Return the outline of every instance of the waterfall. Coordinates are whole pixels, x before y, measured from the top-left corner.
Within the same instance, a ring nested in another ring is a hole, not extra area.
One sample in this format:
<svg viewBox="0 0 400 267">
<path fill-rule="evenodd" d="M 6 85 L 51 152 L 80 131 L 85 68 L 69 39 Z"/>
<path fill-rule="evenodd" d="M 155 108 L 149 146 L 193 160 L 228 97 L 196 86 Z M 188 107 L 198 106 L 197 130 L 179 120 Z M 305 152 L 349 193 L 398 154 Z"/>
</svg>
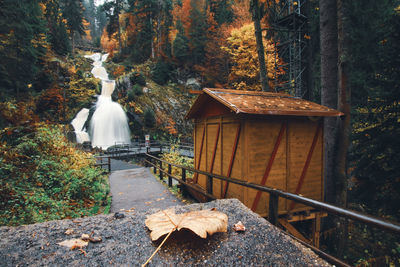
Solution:
<svg viewBox="0 0 400 267">
<path fill-rule="evenodd" d="M 115 88 L 115 80 L 109 80 L 108 75 L 105 69 L 102 65 L 107 58 L 109 54 L 101 55 L 100 53 L 96 53 L 85 57 L 94 60 L 93 65 L 92 74 L 97 78 L 102 79 L 102 87 L 101 94 L 98 98 L 93 115 L 90 121 L 90 131 L 92 147 L 98 147 L 105 149 L 116 144 L 130 144 L 130 133 L 128 123 L 128 119 L 121 105 L 116 102 L 112 101 L 111 96 Z M 71 123 L 73 124 L 78 144 L 89 140 L 89 134 L 82 128 L 88 117 L 89 111 L 88 109 L 82 109 Z"/>
</svg>

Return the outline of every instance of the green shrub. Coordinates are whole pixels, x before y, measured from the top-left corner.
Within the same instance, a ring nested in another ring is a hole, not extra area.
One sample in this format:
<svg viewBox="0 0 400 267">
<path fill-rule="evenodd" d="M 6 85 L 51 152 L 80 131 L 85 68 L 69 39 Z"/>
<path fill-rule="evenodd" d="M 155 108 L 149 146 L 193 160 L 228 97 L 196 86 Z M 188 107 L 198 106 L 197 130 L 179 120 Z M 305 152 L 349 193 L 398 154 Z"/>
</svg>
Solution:
<svg viewBox="0 0 400 267">
<path fill-rule="evenodd" d="M 128 101 L 134 101 L 136 99 L 136 95 L 133 89 L 129 89 L 127 93 Z"/>
<path fill-rule="evenodd" d="M 138 84 L 142 86 L 145 86 L 146 85 L 146 81 L 144 75 L 141 73 L 136 72 L 132 72 L 130 75 L 130 80 L 132 84 Z"/>
<path fill-rule="evenodd" d="M 141 96 L 143 93 L 142 86 L 138 85 L 140 84 L 135 84 L 134 86 L 133 84 L 132 90 L 136 96 Z"/>
<path fill-rule="evenodd" d="M 144 126 L 147 128 L 153 128 L 155 126 L 156 122 L 155 115 L 153 110 L 149 108 L 147 108 L 144 113 Z"/>
<path fill-rule="evenodd" d="M 159 84 L 160 85 L 165 85 L 168 81 L 170 78 L 170 74 L 171 68 L 169 64 L 161 61 L 158 61 L 152 68 L 151 72 L 152 80 Z"/>
<path fill-rule="evenodd" d="M 102 173 L 101 169 L 93 167 L 94 161 L 90 154 L 75 149 L 72 144 L 68 143 L 62 133 L 62 128 L 57 126 L 40 125 L 22 126 L 11 128 L 6 128 L 0 131 L 0 225 L 13 225 L 28 224 L 50 220 L 85 216 L 99 213 L 110 203 L 108 199 L 109 188 L 107 179 Z"/>
</svg>

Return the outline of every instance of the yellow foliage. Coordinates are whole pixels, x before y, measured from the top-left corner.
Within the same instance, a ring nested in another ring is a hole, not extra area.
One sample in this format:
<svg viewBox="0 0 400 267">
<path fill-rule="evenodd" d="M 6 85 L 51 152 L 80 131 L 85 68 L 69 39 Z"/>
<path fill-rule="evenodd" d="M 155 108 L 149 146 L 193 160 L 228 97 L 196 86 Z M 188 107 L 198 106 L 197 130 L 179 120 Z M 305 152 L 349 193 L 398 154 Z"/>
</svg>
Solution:
<svg viewBox="0 0 400 267">
<path fill-rule="evenodd" d="M 254 24 L 250 23 L 238 29 L 233 29 L 230 35 L 227 39 L 228 47 L 220 47 L 230 55 L 232 65 L 229 76 L 229 84 L 234 88 L 240 90 L 261 90 L 261 85 L 259 81 L 259 66 L 256 42 L 255 35 Z M 272 79 L 274 78 L 275 58 L 275 47 L 271 39 L 266 41 L 264 40 L 264 48 L 267 70 L 270 86 L 272 86 Z M 279 75 L 283 74 L 281 70 L 278 74 Z"/>
</svg>

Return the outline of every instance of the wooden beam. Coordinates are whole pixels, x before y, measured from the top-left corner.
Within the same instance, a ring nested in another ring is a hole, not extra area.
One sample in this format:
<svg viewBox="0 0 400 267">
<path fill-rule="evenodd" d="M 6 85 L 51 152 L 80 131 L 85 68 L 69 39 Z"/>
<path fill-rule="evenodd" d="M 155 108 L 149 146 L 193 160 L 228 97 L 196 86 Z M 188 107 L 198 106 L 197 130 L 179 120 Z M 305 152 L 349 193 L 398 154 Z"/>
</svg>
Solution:
<svg viewBox="0 0 400 267">
<path fill-rule="evenodd" d="M 278 221 L 289 233 L 303 241 L 309 244 L 313 243 L 312 242 L 312 241 L 303 236 L 296 228 L 287 221 L 284 219 L 278 219 Z"/>
<path fill-rule="evenodd" d="M 241 123 L 239 122 L 237 129 L 235 138 L 233 146 L 229 165 L 226 177 L 230 177 L 231 175 L 232 170 L 234 161 L 236 154 L 239 138 L 241 130 Z M 225 184 L 224 190 L 223 193 L 222 198 L 225 198 L 226 196 L 229 184 L 228 180 Z"/>
<path fill-rule="evenodd" d="M 202 152 L 204 144 L 205 131 L 206 131 L 207 124 L 205 122 L 204 125 L 202 137 L 202 139 L 200 147 L 198 163 L 196 169 L 199 170 L 200 168 L 201 160 L 202 156 Z M 194 183 L 197 183 L 198 178 L 198 174 L 197 171 L 194 175 L 193 179 Z M 197 151 L 194 151 L 194 156 L 196 152 Z"/>
<path fill-rule="evenodd" d="M 210 165 L 209 172 L 210 173 L 212 173 L 214 165 L 216 153 L 218 146 L 219 137 L 220 133 L 220 124 L 218 124 L 218 125 L 214 147 Z"/>
<path fill-rule="evenodd" d="M 271 156 L 269 160 L 262 179 L 260 185 L 265 185 L 266 182 L 268 178 L 270 172 L 272 168 L 272 165 L 274 161 L 280 144 L 283 136 L 283 134 L 286 128 L 286 122 L 283 122 L 282 124 L 275 143 Z M 257 193 L 252 206 L 252 211 L 255 211 L 258 205 L 261 195 L 262 191 L 257 191 Z"/>
<path fill-rule="evenodd" d="M 322 123 L 318 123 L 316 131 L 313 139 L 312 144 L 309 150 L 303 169 L 298 183 L 296 189 L 295 194 L 299 194 L 306 175 L 308 168 L 310 164 L 311 160 L 316 144 L 318 140 L 318 137 L 322 127 Z M 296 203 L 293 201 L 292 201 L 289 208 L 289 211 L 293 210 L 294 207 Z"/>
<path fill-rule="evenodd" d="M 319 218 L 320 217 L 326 217 L 328 214 L 325 212 L 311 212 L 309 216 L 307 216 L 304 214 L 299 214 L 291 215 L 293 216 L 289 219 L 287 218 L 285 219 L 289 222 L 294 222 L 307 220 L 311 220 L 316 218 L 318 213 Z"/>
</svg>

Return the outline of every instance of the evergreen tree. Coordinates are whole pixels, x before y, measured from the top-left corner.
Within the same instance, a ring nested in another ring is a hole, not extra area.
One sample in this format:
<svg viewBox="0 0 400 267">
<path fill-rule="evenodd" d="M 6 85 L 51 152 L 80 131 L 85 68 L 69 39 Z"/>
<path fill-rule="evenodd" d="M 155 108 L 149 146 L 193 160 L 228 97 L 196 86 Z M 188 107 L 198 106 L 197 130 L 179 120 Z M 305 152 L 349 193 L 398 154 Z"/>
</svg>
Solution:
<svg viewBox="0 0 400 267">
<path fill-rule="evenodd" d="M 185 63 L 188 57 L 189 53 L 189 44 L 188 46 L 189 41 L 185 35 L 183 26 L 180 20 L 178 20 L 176 24 L 176 28 L 178 31 L 172 46 L 173 55 L 181 64 Z"/>
<path fill-rule="evenodd" d="M 191 4 L 190 16 L 191 24 L 189 30 L 189 35 L 190 37 L 189 42 L 189 46 L 191 49 L 191 60 L 193 64 L 200 64 L 203 60 L 205 56 L 205 48 L 207 40 L 207 18 L 205 8 L 201 7 L 199 1 L 191 0 L 190 4 Z"/>
<path fill-rule="evenodd" d="M 86 32 L 84 32 L 83 20 L 84 16 L 83 15 L 83 9 L 82 0 L 62 0 L 62 13 L 67 22 L 66 23 L 67 29 L 69 30 L 72 46 L 72 50 L 74 50 L 74 40 L 75 34 L 82 35 Z"/>
<path fill-rule="evenodd" d="M 400 48 L 399 38 L 400 34 L 400 0 L 385 0 L 379 1 L 351 1 L 352 41 L 351 56 L 350 60 L 351 76 L 350 83 L 353 88 L 357 88 L 352 97 L 355 122 L 353 136 L 353 146 L 351 151 L 352 161 L 355 167 L 353 174 L 357 181 L 355 189 L 351 191 L 352 200 L 364 204 L 368 207 L 368 211 L 380 216 L 385 215 L 393 216 L 396 220 L 400 219 L 400 213 L 398 205 L 400 201 L 400 157 L 400 129 L 399 125 L 400 111 L 400 58 L 399 54 Z"/>
<path fill-rule="evenodd" d="M 233 16 L 234 16 L 232 8 L 232 4 L 233 4 L 231 0 L 208 0 L 207 3 L 209 7 L 210 12 L 214 14 L 214 18 L 218 25 L 221 25 L 225 23 L 231 23 L 233 20 Z"/>
<path fill-rule="evenodd" d="M 67 31 L 66 26 L 61 13 L 60 2 L 57 0 L 48 0 L 43 3 L 47 6 L 46 7 L 44 15 L 46 19 L 47 23 L 48 33 L 47 31 L 48 39 L 52 48 L 57 54 L 61 55 L 65 55 L 70 52 L 71 52 L 71 48 Z"/>
<path fill-rule="evenodd" d="M 133 46 L 132 55 L 132 59 L 137 62 L 143 62 L 151 57 L 154 58 L 155 56 L 154 37 L 155 33 L 154 24 L 159 11 L 158 8 L 158 4 L 157 0 L 136 0 L 131 2 L 131 11 L 135 14 L 136 20 L 137 35 L 135 36 L 135 40 Z"/>
<path fill-rule="evenodd" d="M 24 0 L 2 0 L 0 4 L 0 57 L 2 61 L 0 65 L 0 94 L 6 95 L 12 93 L 18 94 L 29 89 L 34 81 L 36 74 L 42 69 L 41 58 L 46 51 L 45 30 L 45 22 L 37 0 L 26 1 Z"/>
</svg>

